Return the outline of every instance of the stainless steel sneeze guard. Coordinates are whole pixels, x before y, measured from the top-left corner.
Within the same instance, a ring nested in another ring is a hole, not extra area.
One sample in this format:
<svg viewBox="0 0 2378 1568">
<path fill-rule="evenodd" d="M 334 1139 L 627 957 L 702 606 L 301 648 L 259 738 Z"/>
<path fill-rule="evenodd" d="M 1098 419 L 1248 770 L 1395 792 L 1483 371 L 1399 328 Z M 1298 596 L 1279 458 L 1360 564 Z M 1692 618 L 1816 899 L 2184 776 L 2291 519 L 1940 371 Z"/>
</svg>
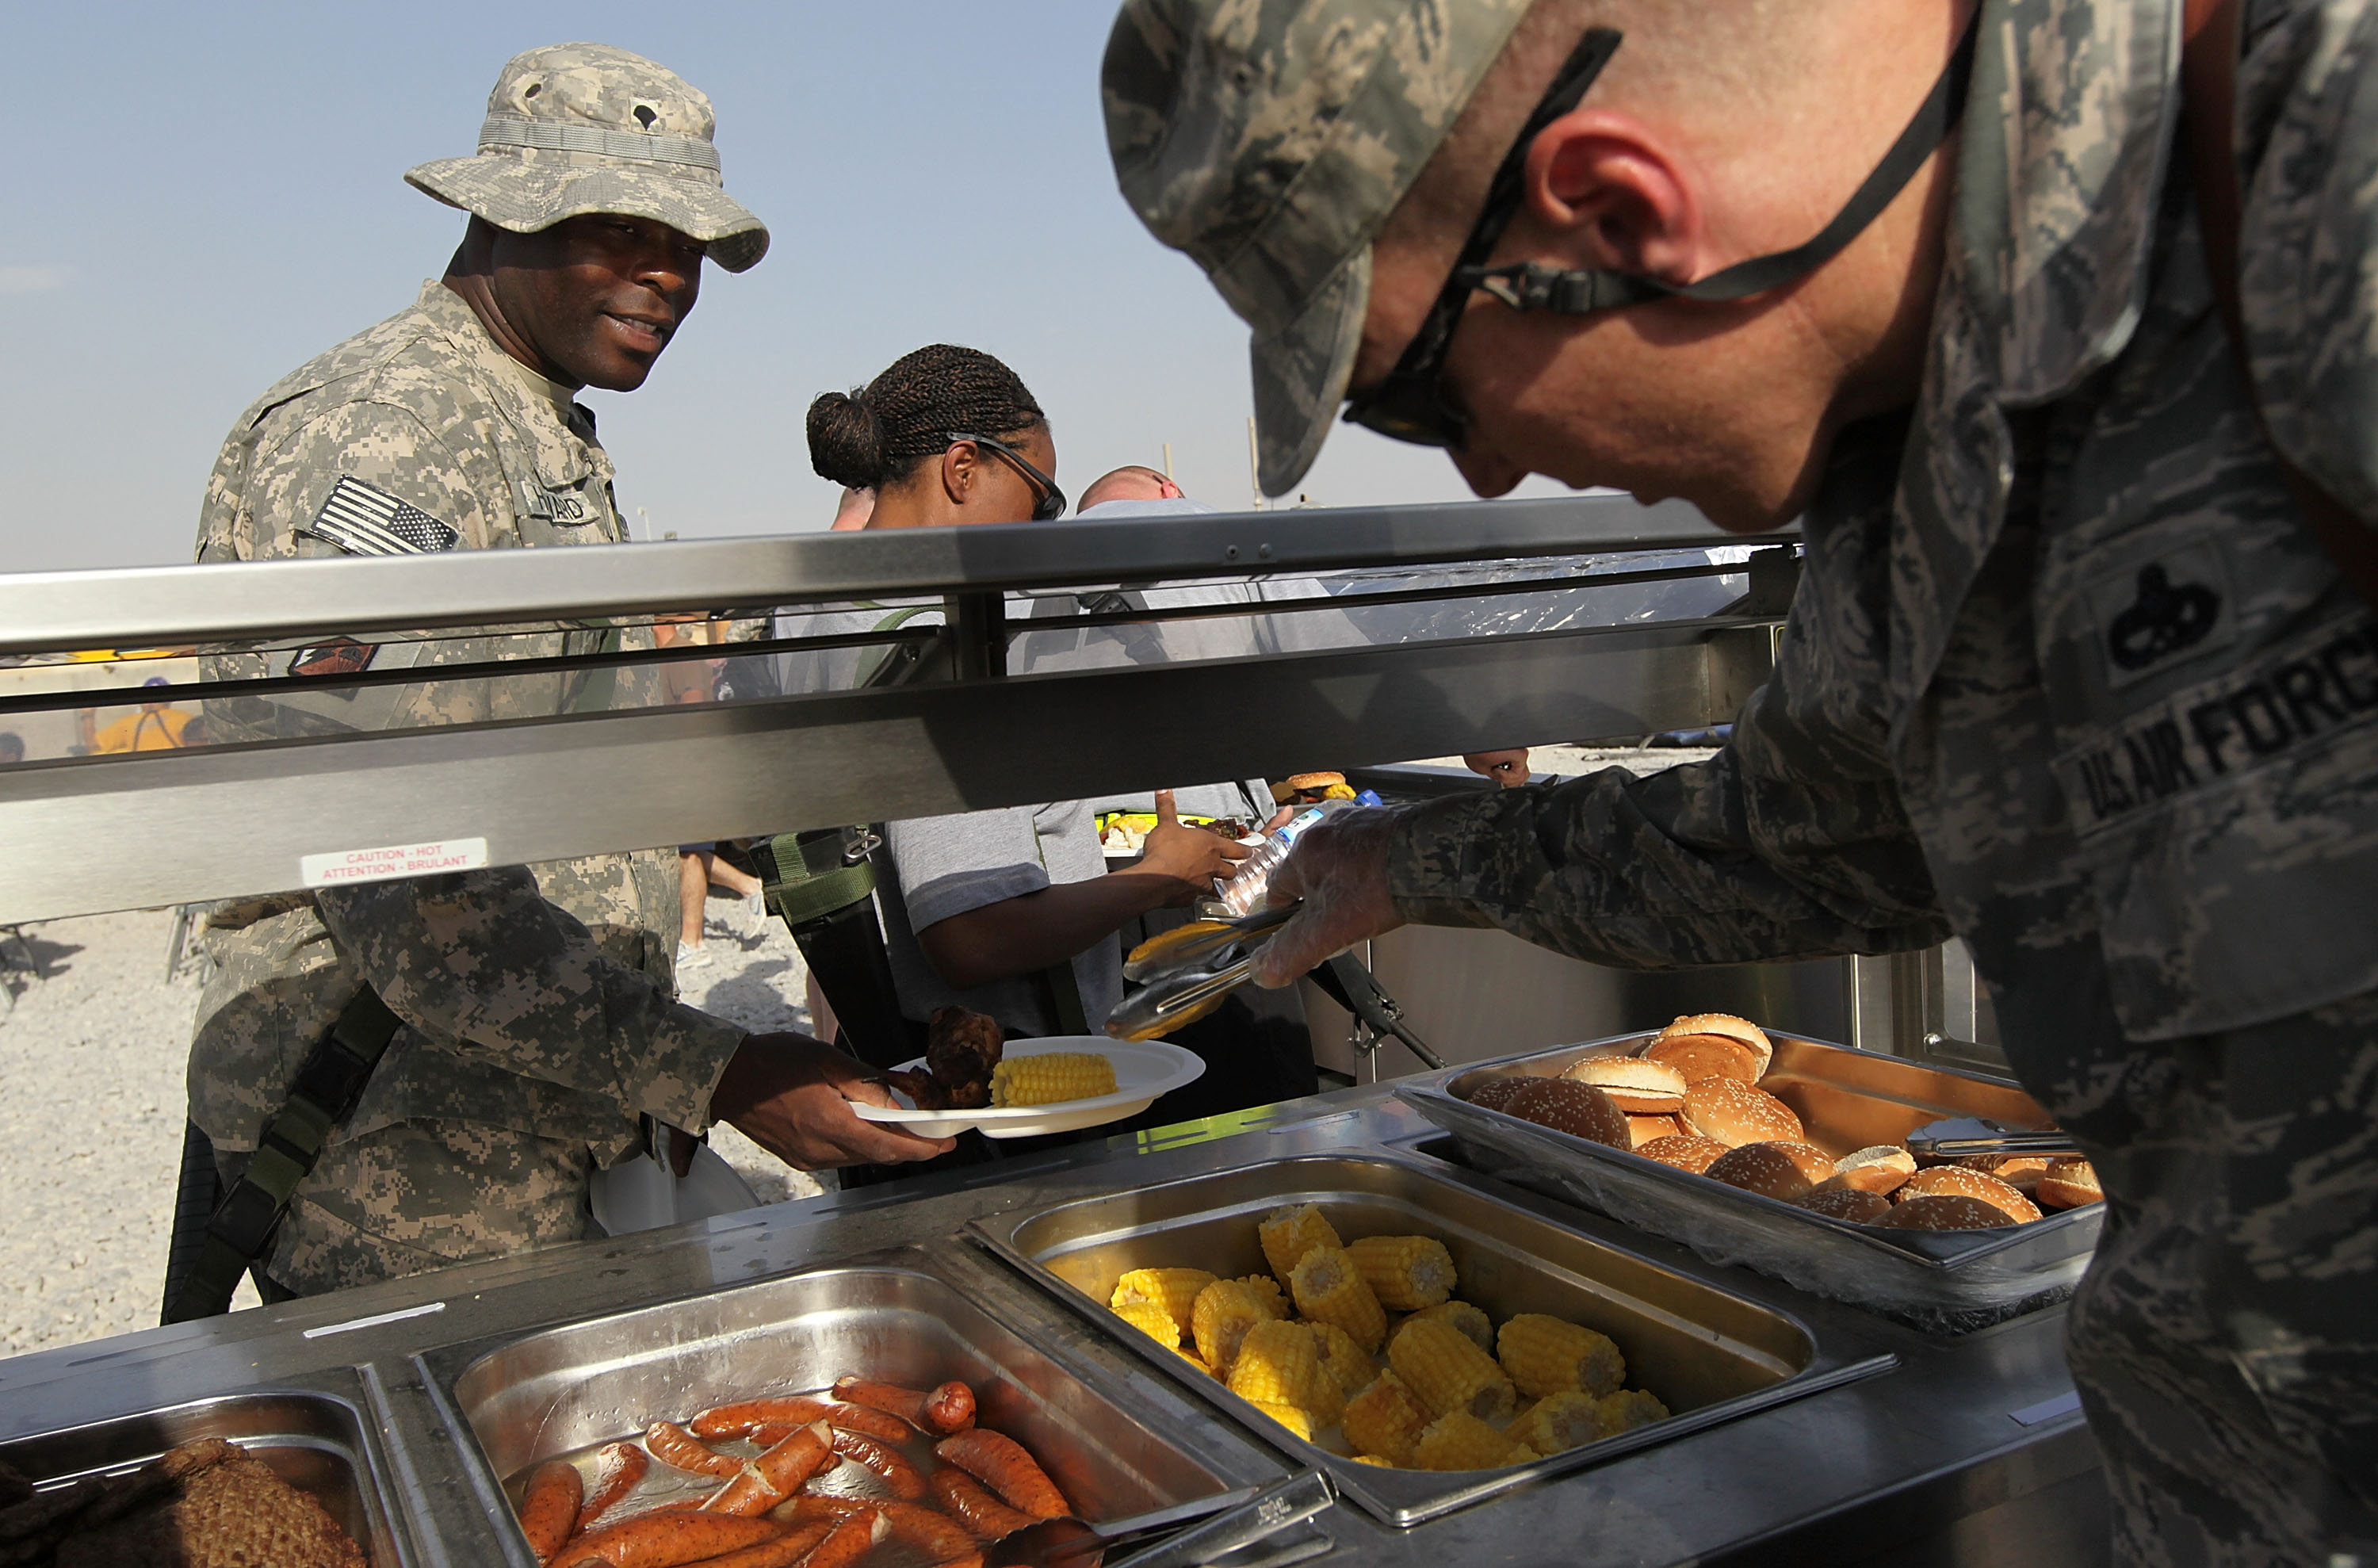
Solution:
<svg viewBox="0 0 2378 1568">
<path fill-rule="evenodd" d="M 207 1437 L 233 1440 L 293 1486 L 320 1502 L 377 1568 L 411 1568 L 418 1560 L 394 1520 L 393 1488 L 388 1479 L 372 1424 L 364 1413 L 361 1382 L 353 1372 L 317 1375 L 307 1381 L 335 1388 L 260 1388 L 200 1399 L 141 1414 L 120 1417 L 0 1442 L 0 1457 L 46 1490 L 93 1475 L 119 1473 L 138 1466 L 177 1445 Z"/>
<path fill-rule="evenodd" d="M 1739 1417 L 1891 1369 L 1894 1359 L 1821 1345 L 1804 1325 L 1784 1312 L 1680 1274 L 1440 1176 L 1414 1162 L 1372 1156 L 1320 1156 L 1267 1163 L 974 1222 L 976 1236 L 1140 1357 L 1219 1407 L 1255 1437 L 1332 1477 L 1341 1493 L 1387 1524 L 1406 1527 L 1544 1479 L 1675 1441 Z M 1255 1227 L 1274 1206 L 1316 1203 L 1345 1237 L 1409 1234 L 1436 1236 L 1456 1259 L 1459 1296 L 1500 1321 L 1517 1312 L 1540 1311 L 1582 1322 L 1612 1336 L 1627 1358 L 1629 1385 L 1651 1388 L 1675 1412 L 1669 1420 L 1527 1465 L 1478 1472 L 1432 1472 L 1364 1465 L 1299 1439 L 1106 1310 L 1115 1279 L 1132 1267 L 1194 1266 L 1227 1278 L 1267 1271 Z"/>
<path fill-rule="evenodd" d="M 1398 1096 L 1453 1136 L 1470 1164 L 1490 1175 L 1600 1212 L 1646 1232 L 1682 1241 L 1714 1264 L 1746 1265 L 1820 1295 L 1876 1310 L 1930 1332 L 1965 1332 L 2069 1294 L 2087 1264 L 2102 1224 L 2102 1205 L 2073 1210 L 2017 1227 L 1980 1232 L 1899 1232 L 1850 1224 L 1473 1104 L 1469 1097 L 1490 1080 L 1515 1075 L 1555 1076 L 1579 1059 L 1635 1053 L 1651 1037 L 1640 1033 L 1426 1074 L 1397 1084 Z M 1811 1140 L 1837 1152 L 1901 1140 L 1916 1127 L 1952 1115 L 1978 1115 L 2013 1126 L 2046 1126 L 2048 1118 L 2027 1094 L 2004 1080 L 1773 1033 L 1774 1059 L 1761 1084 L 1800 1116 Z"/>
<path fill-rule="evenodd" d="M 467 845 L 494 865 L 1170 786 L 1447 754 L 1492 745 L 1651 733 L 1729 719 L 1771 669 L 1790 569 L 1748 571 L 1754 593 L 1723 615 L 1005 677 L 1006 634 L 1052 622 L 1000 621 L 1001 593 L 1021 587 L 1258 575 L 1332 567 L 1463 562 L 1792 540 L 1721 535 L 1684 507 L 1583 496 L 1570 501 L 1079 522 L 700 543 L 0 576 L 0 648 L 49 651 L 368 636 L 378 629 L 513 626 L 680 609 L 942 595 L 953 674 L 881 689 L 592 712 L 29 763 L 0 771 L 0 923 L 258 895 L 303 886 L 301 861 L 402 846 Z M 438 681 L 500 676 L 501 660 L 435 669 Z M 614 657 L 594 652 L 553 662 L 594 667 Z"/>
</svg>

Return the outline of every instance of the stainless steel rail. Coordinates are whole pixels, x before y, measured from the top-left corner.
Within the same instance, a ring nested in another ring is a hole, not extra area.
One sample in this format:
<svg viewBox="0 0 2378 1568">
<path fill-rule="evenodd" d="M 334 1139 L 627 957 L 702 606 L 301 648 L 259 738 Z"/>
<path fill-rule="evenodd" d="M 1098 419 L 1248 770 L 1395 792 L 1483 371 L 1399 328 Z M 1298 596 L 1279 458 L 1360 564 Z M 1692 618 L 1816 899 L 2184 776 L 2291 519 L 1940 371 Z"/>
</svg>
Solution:
<svg viewBox="0 0 2378 1568">
<path fill-rule="evenodd" d="M 1374 566 L 1519 559 L 1604 550 L 1695 548 L 1736 541 L 1679 502 L 1646 507 L 1626 497 L 1585 496 L 1543 501 L 1282 512 L 831 534 L 541 551 L 480 551 L 412 558 L 342 559 L 0 575 L 0 654 L 265 640 L 331 630 L 354 633 L 594 618 L 657 610 L 826 602 L 1124 581 L 1174 580 Z"/>
</svg>

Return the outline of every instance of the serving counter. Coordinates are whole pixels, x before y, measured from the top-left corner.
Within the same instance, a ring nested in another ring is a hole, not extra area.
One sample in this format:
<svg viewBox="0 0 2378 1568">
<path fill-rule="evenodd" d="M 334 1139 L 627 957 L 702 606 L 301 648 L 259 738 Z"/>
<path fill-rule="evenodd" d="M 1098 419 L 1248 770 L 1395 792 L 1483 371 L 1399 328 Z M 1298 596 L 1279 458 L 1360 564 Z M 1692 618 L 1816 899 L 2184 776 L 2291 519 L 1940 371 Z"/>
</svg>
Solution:
<svg viewBox="0 0 2378 1568">
<path fill-rule="evenodd" d="M 1111 1415 L 1087 1433 L 1115 1448 L 1121 1429 L 1158 1439 L 1164 1472 L 1231 1494 L 1283 1478 L 1311 1460 L 1269 1426 L 1150 1366 L 1124 1336 L 1002 1256 L 987 1238 L 1075 1204 L 1290 1163 L 1283 1191 L 1307 1187 L 1294 1163 L 1375 1164 L 1388 1190 L 1439 1184 L 1473 1216 L 1507 1210 L 1507 1247 L 1554 1234 L 1665 1301 L 1719 1292 L 1806 1343 L 1750 1406 L 1643 1429 L 1644 1443 L 1574 1452 L 1565 1471 L 1395 1515 L 1353 1497 L 1232 1562 L 1310 1560 L 1347 1564 L 1757 1562 L 2043 1564 L 2102 1562 L 2106 1526 L 2095 1457 L 2060 1357 L 2061 1308 L 2052 1306 L 1960 1337 L 1931 1336 L 1738 1269 L 1714 1269 L 1686 1249 L 1466 1169 L 1436 1128 L 1378 1086 L 884 1188 L 859 1188 L 678 1228 L 450 1269 L 430 1276 L 0 1361 L 0 1451 L 30 1458 L 54 1447 L 37 1435 L 100 1429 L 234 1395 L 355 1412 L 345 1452 L 362 1469 L 366 1505 L 386 1518 L 379 1568 L 529 1562 L 502 1488 L 534 1448 L 506 1396 L 530 1364 L 550 1388 L 620 1376 L 619 1368 L 699 1341 L 684 1313 L 749 1330 L 734 1293 L 757 1291 L 786 1322 L 820 1309 L 802 1279 L 896 1274 L 910 1305 L 948 1295 L 965 1307 L 931 1320 L 1046 1358 L 1036 1387 L 1060 1375 Z M 558 1354 L 506 1353 L 558 1328 L 578 1336 Z M 576 1429 L 550 1437 L 561 1448 L 584 1440 Z"/>
<path fill-rule="evenodd" d="M 2106 1551 L 2102 1488 L 2060 1349 L 2064 1309 L 2051 1300 L 1953 1336 L 1822 1298 L 1485 1173 L 1385 1082 L 1193 1124 L 0 1361 L 0 1453 L 43 1480 L 123 1468 L 195 1434 L 234 1436 L 330 1506 L 381 1568 L 532 1562 L 507 1498 L 524 1468 L 731 1393 L 819 1385 L 838 1369 L 887 1378 L 967 1377 L 1093 1514 L 1197 1513 L 1310 1467 L 1330 1475 L 1339 1501 L 1229 1562 L 1286 1563 L 2096 1562 Z M 0 719 L 159 694 L 87 688 L 59 674 L 89 648 L 200 651 L 199 678 L 165 694 L 224 721 L 200 747 L 123 756 L 41 754 L 0 775 L 0 923 L 321 885 L 390 857 L 495 864 L 1552 741 L 1585 741 L 1724 722 L 1771 668 L 1796 570 L 1789 537 L 1730 544 L 1687 511 L 1589 497 L 1570 501 L 1044 525 L 593 549 L 0 577 L 0 652 L 28 659 Z M 1240 1268 L 1255 1217 L 1279 1199 L 1311 1200 L 1441 1238 L 1498 1313 L 1555 1309 L 1607 1322 L 1675 1417 L 1537 1463 L 1458 1478 L 1363 1468 L 1294 1438 L 1101 1309 L 1108 1276 L 1147 1237 Z M 933 651 L 912 685 L 755 689 L 696 705 L 634 700 L 632 678 L 673 655 L 607 634 L 693 613 L 759 629 L 732 654 L 756 670 L 872 641 Z M 1196 618 L 1334 619 L 1330 634 L 1213 656 L 1008 669 L 1024 615 L 1037 638 Z M 782 609 L 857 602 L 938 606 L 938 616 L 855 637 L 785 635 Z M 1227 577 L 1237 596 L 1203 608 L 1097 609 L 1094 588 Z M 453 702 L 426 722 L 368 721 L 430 665 Z M 1437 605 L 1388 636 L 1364 633 L 1362 611 Z M 1285 576 L 1356 569 L 1408 576 L 1329 587 Z M 567 683 L 543 708 L 502 694 L 551 678 Z M 1860 1029 L 1852 1043 L 1907 1054 L 1916 1043 Z M 283 729 L 239 730 L 281 704 Z M 1857 989 L 1859 1017 L 1893 1011 Z"/>
</svg>

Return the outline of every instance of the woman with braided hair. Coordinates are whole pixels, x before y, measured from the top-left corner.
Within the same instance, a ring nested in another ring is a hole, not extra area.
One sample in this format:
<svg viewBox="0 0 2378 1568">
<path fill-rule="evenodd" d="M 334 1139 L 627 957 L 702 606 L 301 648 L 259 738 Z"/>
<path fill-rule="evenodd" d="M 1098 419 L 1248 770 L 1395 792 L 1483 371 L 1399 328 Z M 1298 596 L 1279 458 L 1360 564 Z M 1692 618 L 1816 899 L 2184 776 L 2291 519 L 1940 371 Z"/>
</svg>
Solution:
<svg viewBox="0 0 2378 1568">
<path fill-rule="evenodd" d="M 1154 909 L 1188 905 L 1248 851 L 1216 833 L 1176 823 L 1169 792 L 1159 794 L 1164 822 L 1148 834 L 1139 861 L 1108 873 L 1091 804 L 1081 800 L 888 823 L 877 856 L 877 899 L 901 1009 L 919 1041 L 933 1010 L 954 1005 L 990 1015 L 1015 1038 L 1098 1031 L 1123 992 L 1118 931 Z M 823 478 L 876 492 L 867 530 L 1055 519 L 1066 509 L 1047 416 L 1014 371 L 990 354 L 937 344 L 903 356 L 861 389 L 818 396 L 806 421 L 814 468 Z M 796 690 L 878 682 L 898 672 L 871 650 L 852 679 L 798 681 Z M 860 627 L 813 618 L 796 635 L 889 626 L 882 607 L 871 607 Z M 966 1159 L 978 1140 L 967 1138 L 952 1160 Z M 1159 1119 L 1210 1113 L 1202 1104 Z M 845 1172 L 847 1184 L 867 1179 L 863 1172 Z"/>
<path fill-rule="evenodd" d="M 1065 512 L 1065 497 L 1055 482 L 1056 452 L 1045 415 L 1015 372 L 992 356 L 969 348 L 936 344 L 904 356 L 867 385 L 847 393 L 828 392 L 811 403 L 806 423 L 815 472 L 850 488 L 873 488 L 877 499 L 868 529 L 1055 519 Z"/>
</svg>

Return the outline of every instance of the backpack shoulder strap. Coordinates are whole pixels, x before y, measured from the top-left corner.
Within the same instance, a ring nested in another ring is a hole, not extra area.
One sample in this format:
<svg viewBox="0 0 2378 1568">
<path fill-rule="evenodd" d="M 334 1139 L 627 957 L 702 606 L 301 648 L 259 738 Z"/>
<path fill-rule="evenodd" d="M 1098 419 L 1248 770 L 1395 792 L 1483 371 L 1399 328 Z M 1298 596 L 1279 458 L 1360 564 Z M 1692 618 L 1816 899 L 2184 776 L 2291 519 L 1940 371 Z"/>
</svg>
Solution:
<svg viewBox="0 0 2378 1568">
<path fill-rule="evenodd" d="M 2267 444 L 2291 496 L 2348 582 L 2366 602 L 2378 607 L 2378 535 L 2305 472 L 2291 463 L 2273 441 L 2253 380 L 2242 317 L 2240 265 L 2242 200 L 2233 136 L 2243 0 L 2187 0 L 2184 12 L 2185 40 L 2181 70 L 2184 129 L 2205 257 L 2221 316 Z"/>
</svg>

